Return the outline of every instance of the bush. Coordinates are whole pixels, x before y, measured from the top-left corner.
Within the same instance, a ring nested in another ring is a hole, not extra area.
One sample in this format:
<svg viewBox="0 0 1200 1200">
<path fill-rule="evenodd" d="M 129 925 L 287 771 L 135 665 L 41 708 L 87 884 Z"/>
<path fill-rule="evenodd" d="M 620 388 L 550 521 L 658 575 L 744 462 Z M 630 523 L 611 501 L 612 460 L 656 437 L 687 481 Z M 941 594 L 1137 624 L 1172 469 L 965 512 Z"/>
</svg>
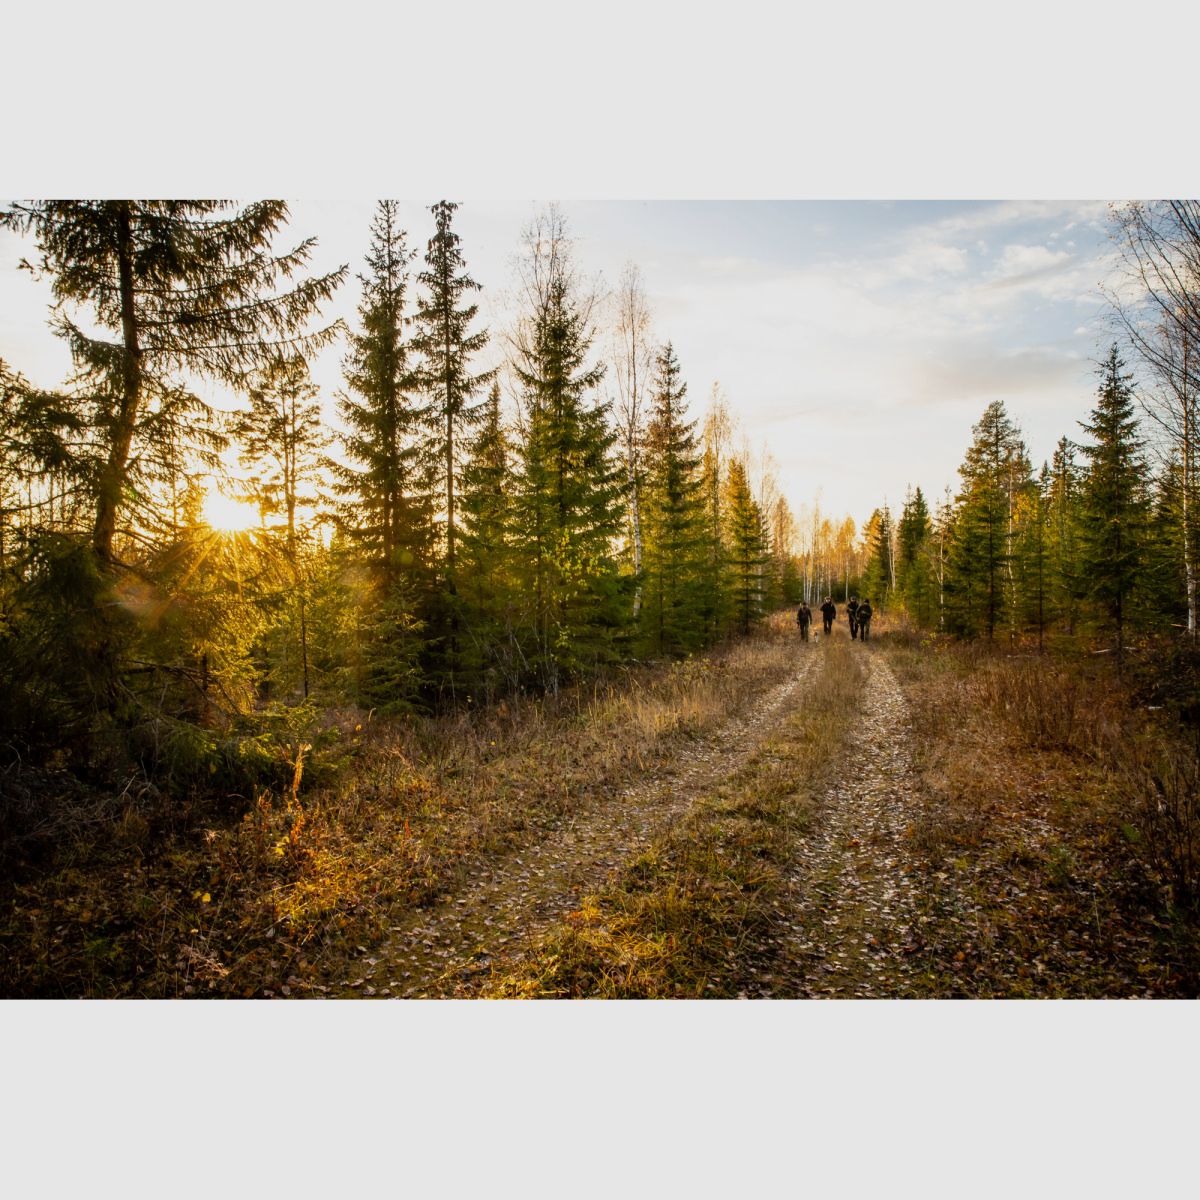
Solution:
<svg viewBox="0 0 1200 1200">
<path fill-rule="evenodd" d="M 1174 904 L 1182 909 L 1194 909 L 1200 899 L 1200 761 L 1194 749 L 1178 745 L 1157 745 L 1150 748 L 1134 743 L 1122 756 L 1118 777 L 1123 793 L 1129 798 L 1135 851 L 1169 890 Z"/>
</svg>

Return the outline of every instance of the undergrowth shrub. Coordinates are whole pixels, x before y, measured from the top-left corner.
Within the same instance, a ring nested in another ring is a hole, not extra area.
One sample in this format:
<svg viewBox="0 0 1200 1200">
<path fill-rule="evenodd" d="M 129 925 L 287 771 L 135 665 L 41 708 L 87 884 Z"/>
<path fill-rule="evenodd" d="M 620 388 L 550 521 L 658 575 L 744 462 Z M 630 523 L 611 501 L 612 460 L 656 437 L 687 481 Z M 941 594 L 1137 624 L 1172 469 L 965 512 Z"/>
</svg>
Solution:
<svg viewBox="0 0 1200 1200">
<path fill-rule="evenodd" d="M 1161 742 L 1147 744 L 1134 741 L 1118 754 L 1116 777 L 1131 819 L 1127 831 L 1139 856 L 1169 890 L 1173 904 L 1182 909 L 1195 909 L 1200 897 L 1200 758 L 1191 746 Z"/>
</svg>

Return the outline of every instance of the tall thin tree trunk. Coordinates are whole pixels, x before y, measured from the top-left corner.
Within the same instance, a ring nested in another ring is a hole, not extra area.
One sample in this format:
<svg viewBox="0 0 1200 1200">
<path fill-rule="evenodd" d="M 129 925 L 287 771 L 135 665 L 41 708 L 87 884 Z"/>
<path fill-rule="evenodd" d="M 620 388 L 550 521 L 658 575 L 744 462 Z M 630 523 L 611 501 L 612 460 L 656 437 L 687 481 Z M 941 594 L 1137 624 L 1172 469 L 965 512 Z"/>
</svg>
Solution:
<svg viewBox="0 0 1200 1200">
<path fill-rule="evenodd" d="M 133 267 L 134 247 L 130 206 L 128 200 L 116 203 L 119 283 L 123 342 L 122 369 L 122 392 L 108 457 L 100 473 L 93 542 L 98 557 L 105 562 L 111 561 L 117 513 L 125 480 L 129 454 L 141 400 L 142 371 L 134 293 Z"/>
</svg>

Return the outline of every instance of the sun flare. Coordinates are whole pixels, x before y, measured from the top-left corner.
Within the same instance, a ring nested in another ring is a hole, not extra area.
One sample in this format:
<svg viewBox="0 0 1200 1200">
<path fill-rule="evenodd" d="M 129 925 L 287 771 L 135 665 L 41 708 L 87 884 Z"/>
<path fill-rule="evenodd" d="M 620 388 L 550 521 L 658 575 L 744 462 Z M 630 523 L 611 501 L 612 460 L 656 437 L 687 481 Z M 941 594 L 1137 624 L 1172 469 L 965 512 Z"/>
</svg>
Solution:
<svg viewBox="0 0 1200 1200">
<path fill-rule="evenodd" d="M 231 533 L 243 532 L 255 527 L 259 521 L 259 514 L 256 507 L 246 502 L 226 495 L 214 487 L 206 493 L 203 504 L 203 517 L 206 523 L 215 530 Z"/>
</svg>

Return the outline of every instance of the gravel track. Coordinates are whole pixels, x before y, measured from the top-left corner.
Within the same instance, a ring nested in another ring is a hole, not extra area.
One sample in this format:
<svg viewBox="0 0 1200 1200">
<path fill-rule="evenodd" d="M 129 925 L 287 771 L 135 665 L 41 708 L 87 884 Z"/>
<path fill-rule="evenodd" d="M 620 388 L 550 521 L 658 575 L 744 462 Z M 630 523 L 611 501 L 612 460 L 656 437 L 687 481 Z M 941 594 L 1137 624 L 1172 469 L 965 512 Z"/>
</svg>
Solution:
<svg viewBox="0 0 1200 1200">
<path fill-rule="evenodd" d="M 799 702 L 804 683 L 820 659 L 799 646 L 797 670 L 787 679 L 766 692 L 747 710 L 691 744 L 672 751 L 669 759 L 654 770 L 652 777 L 569 818 L 542 839 L 479 866 L 471 883 L 441 902 L 408 914 L 381 945 L 358 958 L 359 971 L 331 989 L 332 995 L 426 997 L 470 994 L 475 981 L 486 976 L 492 956 L 520 957 L 544 929 L 577 907 L 581 895 L 600 888 L 608 877 L 753 755 L 788 707 Z"/>
<path fill-rule="evenodd" d="M 911 754 L 911 728 L 907 703 L 891 670 L 880 654 L 870 651 L 862 707 L 849 748 L 826 791 L 813 830 L 798 842 L 791 884 L 790 934 L 785 945 L 787 987 L 774 987 L 774 994 L 801 997 L 897 997 L 912 993 L 914 930 L 918 872 L 906 848 L 905 835 L 915 815 L 916 789 Z"/>
</svg>

